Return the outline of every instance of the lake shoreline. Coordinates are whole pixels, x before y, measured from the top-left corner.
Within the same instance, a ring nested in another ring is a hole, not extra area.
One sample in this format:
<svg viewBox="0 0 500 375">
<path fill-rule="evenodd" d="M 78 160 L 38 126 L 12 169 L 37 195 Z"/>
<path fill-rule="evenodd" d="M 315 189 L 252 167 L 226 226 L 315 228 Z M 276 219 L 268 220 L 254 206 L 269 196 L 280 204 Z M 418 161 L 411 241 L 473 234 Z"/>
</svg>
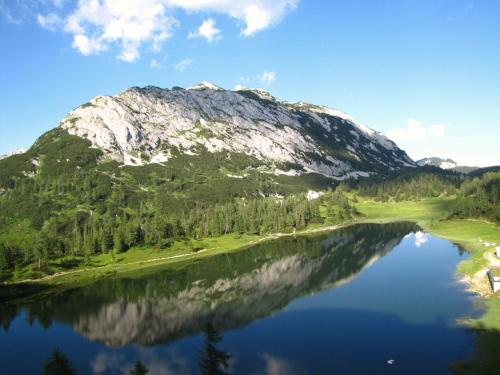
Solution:
<svg viewBox="0 0 500 375">
<path fill-rule="evenodd" d="M 471 255 L 457 266 L 456 273 L 460 281 L 465 283 L 468 291 L 477 295 L 484 303 L 484 309 L 478 318 L 463 319 L 460 323 L 465 325 L 477 334 L 477 340 L 475 352 L 472 357 L 450 364 L 450 368 L 454 373 L 462 375 L 484 374 L 495 373 L 500 367 L 500 359 L 498 355 L 500 346 L 500 293 L 493 294 L 486 270 L 497 263 L 492 262 L 494 249 L 485 247 L 483 242 L 500 243 L 500 227 L 496 224 L 485 220 L 469 219 L 448 219 L 446 210 L 447 198 L 433 198 L 416 202 L 379 202 L 367 200 L 361 201 L 357 206 L 358 210 L 365 214 L 368 222 L 389 222 L 405 220 L 413 221 L 427 232 L 433 235 L 447 240 L 464 248 Z"/>
<path fill-rule="evenodd" d="M 143 270 L 155 267 L 172 265 L 178 262 L 191 261 L 196 261 L 204 258 L 232 252 L 243 251 L 248 248 L 264 242 L 276 240 L 280 238 L 297 236 L 305 236 L 334 231 L 343 228 L 362 223 L 355 220 L 335 225 L 321 225 L 295 232 L 276 233 L 263 235 L 260 235 L 247 241 L 243 241 L 237 246 L 219 251 L 217 248 L 209 248 L 194 252 L 192 251 L 179 254 L 136 261 L 128 263 L 113 263 L 98 267 L 93 267 L 62 272 L 60 272 L 35 279 L 27 279 L 9 282 L 4 282 L 0 287 L 0 301 L 21 299 L 32 296 L 40 292 L 48 292 L 80 286 L 81 283 L 98 281 L 100 279 Z M 19 288 L 19 295 L 15 292 Z M 219 238 L 215 238 L 215 244 Z"/>
<path fill-rule="evenodd" d="M 218 251 L 218 241 L 225 241 L 222 237 L 214 238 L 213 242 L 216 246 L 202 249 L 196 252 L 188 251 L 185 246 L 180 253 L 169 254 L 168 256 L 158 256 L 150 259 L 146 258 L 124 263 L 110 263 L 100 266 L 77 269 L 50 274 L 36 279 L 31 278 L 15 281 L 7 281 L 0 286 L 0 290 L 8 288 L 14 288 L 25 285 L 42 285 L 44 290 L 53 287 L 71 287 L 71 284 L 77 284 L 84 279 L 95 281 L 100 278 L 107 277 L 157 266 L 162 266 L 182 261 L 193 261 L 223 253 L 239 251 L 263 242 L 275 240 L 283 237 L 312 235 L 318 233 L 333 231 L 350 226 L 363 223 L 381 224 L 395 222 L 415 222 L 424 230 L 434 235 L 451 241 L 465 248 L 471 255 L 479 249 L 470 241 L 456 238 L 439 230 L 439 224 L 434 223 L 428 218 L 417 218 L 402 214 L 396 217 L 387 216 L 382 218 L 364 213 L 361 206 L 361 212 L 364 216 L 335 225 L 328 224 L 318 225 L 295 232 L 275 233 L 255 236 L 239 242 L 235 246 Z M 486 275 L 487 265 L 480 262 L 479 268 L 470 273 L 460 265 L 457 271 L 463 281 L 467 283 L 469 291 L 477 294 L 484 298 L 489 298 L 493 295 Z M 399 205 L 399 203 L 377 203 L 376 204 L 388 206 Z M 15 294 L 10 293 L 9 299 L 16 299 Z M 479 262 L 471 258 L 465 262 Z M 4 293 L 0 292 L 0 300 L 4 299 Z M 459 221 L 454 221 L 457 226 Z"/>
</svg>

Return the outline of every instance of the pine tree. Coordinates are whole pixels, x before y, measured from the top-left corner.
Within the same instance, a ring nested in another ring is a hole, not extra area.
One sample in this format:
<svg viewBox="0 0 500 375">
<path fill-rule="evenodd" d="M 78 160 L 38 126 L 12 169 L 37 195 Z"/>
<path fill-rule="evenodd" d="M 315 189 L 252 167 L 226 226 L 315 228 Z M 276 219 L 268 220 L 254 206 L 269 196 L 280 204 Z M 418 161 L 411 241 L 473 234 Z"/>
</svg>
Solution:
<svg viewBox="0 0 500 375">
<path fill-rule="evenodd" d="M 48 359 L 45 363 L 43 371 L 43 375 L 77 375 L 76 371 L 72 367 L 67 356 L 63 353 L 56 349 Z"/>
</svg>

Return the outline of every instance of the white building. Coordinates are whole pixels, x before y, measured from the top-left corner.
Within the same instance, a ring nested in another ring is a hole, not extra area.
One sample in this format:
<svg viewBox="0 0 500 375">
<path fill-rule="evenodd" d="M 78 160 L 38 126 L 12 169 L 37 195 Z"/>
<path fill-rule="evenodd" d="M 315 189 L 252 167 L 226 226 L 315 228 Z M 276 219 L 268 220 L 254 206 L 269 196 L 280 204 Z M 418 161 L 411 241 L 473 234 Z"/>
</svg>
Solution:
<svg viewBox="0 0 500 375">
<path fill-rule="evenodd" d="M 496 293 L 499 289 L 500 291 L 500 268 L 496 267 L 498 268 L 492 268 L 488 270 L 488 276 L 490 280 L 490 282 L 492 286 L 493 292 Z"/>
<path fill-rule="evenodd" d="M 500 246 L 496 247 L 496 255 L 499 259 L 500 257 Z"/>
</svg>

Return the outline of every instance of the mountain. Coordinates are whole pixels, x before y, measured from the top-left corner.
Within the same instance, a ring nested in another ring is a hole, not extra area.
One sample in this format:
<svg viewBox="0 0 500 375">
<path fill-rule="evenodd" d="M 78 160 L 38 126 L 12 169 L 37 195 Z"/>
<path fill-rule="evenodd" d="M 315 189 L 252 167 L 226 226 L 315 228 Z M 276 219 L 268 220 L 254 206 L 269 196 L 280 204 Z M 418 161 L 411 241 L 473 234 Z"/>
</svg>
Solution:
<svg viewBox="0 0 500 375">
<path fill-rule="evenodd" d="M 319 190 L 326 190 L 345 178 L 375 175 L 382 177 L 405 169 L 417 170 L 416 164 L 395 144 L 379 133 L 363 126 L 342 112 L 312 104 L 283 102 L 260 89 L 225 90 L 207 82 L 189 88 L 160 89 L 156 87 L 132 88 L 115 96 L 99 96 L 71 111 L 58 126 L 39 137 L 28 151 L 0 159 L 0 280 L 12 278 L 18 264 L 29 267 L 35 261 L 38 266 L 29 271 L 32 278 L 57 269 L 41 269 L 45 261 L 68 255 L 81 257 L 85 262 L 94 254 L 123 252 L 136 246 L 169 248 L 177 241 L 184 241 L 193 251 L 201 245 L 190 241 L 232 233 L 262 234 L 299 230 L 311 223 L 321 223 Z M 340 191 L 324 194 L 335 208 L 328 212 L 328 220 L 339 222 L 353 217 L 355 212 Z"/>
<path fill-rule="evenodd" d="M 343 180 L 350 177 L 358 178 L 417 165 L 397 145 L 381 134 L 358 123 L 341 111 L 302 102 L 295 103 L 280 101 L 269 93 L 259 89 L 225 90 L 213 84 L 204 82 L 187 89 L 178 88 L 164 89 L 150 86 L 142 88 L 133 87 L 115 96 L 99 96 L 71 111 L 61 122 L 59 127 L 40 137 L 30 150 L 0 167 L 0 184 L 13 177 L 34 176 L 57 154 L 49 174 L 56 175 L 60 171 L 87 167 L 70 155 L 77 149 L 88 149 L 85 156 L 79 155 L 90 168 L 112 162 L 119 166 L 165 166 L 206 163 L 209 158 L 218 164 L 219 173 L 231 178 L 244 178 L 252 171 L 273 176 L 307 176 L 317 179 Z M 77 136 L 70 140 L 67 135 Z M 62 136 L 65 142 L 58 143 Z"/>
<path fill-rule="evenodd" d="M 458 165 L 455 161 L 449 158 L 445 159 L 437 157 L 428 157 L 430 158 L 425 158 L 417 161 L 416 163 L 420 166 L 432 166 L 447 170 L 452 170 L 461 173 L 467 174 L 479 168 L 478 167 L 462 166 Z"/>
<path fill-rule="evenodd" d="M 246 155 L 252 159 L 254 165 L 272 174 L 298 175 L 306 173 L 315 173 L 338 180 L 407 167 L 415 166 L 413 161 L 391 141 L 381 134 L 357 123 L 344 113 L 325 107 L 302 103 L 291 103 L 277 100 L 274 96 L 260 89 L 242 89 L 238 91 L 228 91 L 206 81 L 187 89 L 178 88 L 164 89 L 150 86 L 142 88 L 134 87 L 114 96 L 99 96 L 73 110 L 62 120 L 60 127 L 69 133 L 89 141 L 92 146 L 103 151 L 103 159 L 113 160 L 125 165 L 139 166 L 155 163 L 166 163 L 177 155 L 200 155 L 206 152 Z"/>
</svg>

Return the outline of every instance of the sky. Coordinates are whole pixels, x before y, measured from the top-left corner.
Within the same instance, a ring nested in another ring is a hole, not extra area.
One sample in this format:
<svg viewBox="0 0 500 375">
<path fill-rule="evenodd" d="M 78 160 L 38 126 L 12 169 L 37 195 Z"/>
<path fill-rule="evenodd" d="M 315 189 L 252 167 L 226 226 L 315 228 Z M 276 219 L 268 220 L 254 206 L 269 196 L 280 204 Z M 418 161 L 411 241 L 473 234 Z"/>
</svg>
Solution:
<svg viewBox="0 0 500 375">
<path fill-rule="evenodd" d="M 114 95 L 132 86 L 187 87 L 206 80 L 228 89 L 240 86 L 263 88 L 282 100 L 311 102 L 342 110 L 360 122 L 389 136 L 415 160 L 429 156 L 450 157 L 462 165 L 500 165 L 500 2 L 491 0 L 157 0 L 0 0 L 0 154 L 22 147 L 29 147 L 42 133 L 55 127 L 69 111 L 99 94 Z"/>
</svg>

